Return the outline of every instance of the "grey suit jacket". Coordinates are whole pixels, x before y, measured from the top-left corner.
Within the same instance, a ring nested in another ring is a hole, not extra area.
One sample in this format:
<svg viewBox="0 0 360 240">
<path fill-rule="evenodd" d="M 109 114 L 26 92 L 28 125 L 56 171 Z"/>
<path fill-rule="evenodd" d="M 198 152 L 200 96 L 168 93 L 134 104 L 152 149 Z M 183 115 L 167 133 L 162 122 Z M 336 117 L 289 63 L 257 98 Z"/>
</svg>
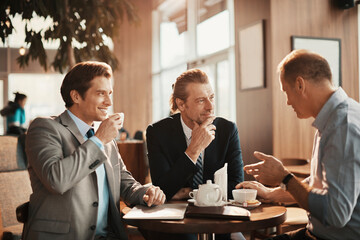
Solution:
<svg viewBox="0 0 360 240">
<path fill-rule="evenodd" d="M 144 204 L 142 198 L 147 189 L 135 180 L 127 170 L 121 158 L 115 140 L 105 145 L 105 151 L 103 151 L 91 140 L 84 141 L 84 137 L 80 133 L 75 123 L 66 111 L 56 118 L 38 118 L 33 121 L 29 128 L 26 141 L 26 152 L 29 163 L 29 172 L 33 193 L 30 198 L 29 218 L 24 227 L 24 239 L 66 239 L 83 240 L 94 239 L 97 219 L 97 211 L 98 193 L 95 169 L 104 162 L 108 181 L 110 197 L 108 223 L 110 232 L 120 239 L 127 239 L 121 220 L 119 209 L 120 197 L 129 204 Z"/>
</svg>

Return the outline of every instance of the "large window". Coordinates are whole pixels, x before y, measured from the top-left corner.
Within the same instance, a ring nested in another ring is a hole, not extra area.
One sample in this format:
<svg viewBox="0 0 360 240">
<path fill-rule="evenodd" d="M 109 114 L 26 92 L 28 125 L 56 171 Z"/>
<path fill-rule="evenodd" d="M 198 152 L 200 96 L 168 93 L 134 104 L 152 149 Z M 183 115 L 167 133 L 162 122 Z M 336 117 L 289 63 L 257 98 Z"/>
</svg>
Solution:
<svg viewBox="0 0 360 240">
<path fill-rule="evenodd" d="M 236 122 L 235 86 L 234 61 L 233 47 L 231 44 L 231 24 L 233 21 L 231 12 L 233 0 L 168 0 L 163 2 L 153 14 L 153 87 L 152 91 L 153 99 L 153 121 L 156 121 L 169 115 L 170 111 L 169 99 L 172 92 L 172 85 L 178 76 L 187 69 L 194 68 L 199 68 L 206 72 L 210 80 L 210 82 L 215 92 L 215 114 Z"/>
<path fill-rule="evenodd" d="M 27 102 L 25 107 L 26 121 L 27 126 L 30 121 L 39 116 L 44 116 L 46 117 L 51 116 L 58 115 L 65 110 L 64 102 L 61 97 L 60 91 L 60 87 L 64 76 L 60 74 L 9 74 L 9 100 L 14 101 L 14 92 L 19 92 L 23 93 L 27 95 Z"/>
<path fill-rule="evenodd" d="M 225 49 L 229 48 L 230 29 L 229 25 L 230 21 L 229 16 L 229 12 L 226 7 L 226 1 L 222 0 L 198 0 L 197 21 L 196 31 L 197 41 L 197 52 L 199 56 L 208 55 L 219 51 Z"/>
</svg>

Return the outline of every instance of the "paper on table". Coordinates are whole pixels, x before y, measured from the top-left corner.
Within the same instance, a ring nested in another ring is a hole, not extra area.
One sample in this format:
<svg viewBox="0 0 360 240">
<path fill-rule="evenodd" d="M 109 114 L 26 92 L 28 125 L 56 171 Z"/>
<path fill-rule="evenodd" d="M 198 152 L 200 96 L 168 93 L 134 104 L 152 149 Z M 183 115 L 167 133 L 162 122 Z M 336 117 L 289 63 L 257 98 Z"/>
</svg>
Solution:
<svg viewBox="0 0 360 240">
<path fill-rule="evenodd" d="M 138 205 L 132 208 L 128 213 L 124 215 L 123 219 L 183 219 L 188 204 L 186 203 L 179 203 L 177 204 L 165 204 L 153 207 L 149 207 L 141 205 Z"/>
<path fill-rule="evenodd" d="M 215 184 L 219 185 L 220 188 L 222 192 L 222 197 L 223 201 L 227 202 L 227 193 L 228 189 L 227 186 L 228 182 L 227 171 L 227 163 L 225 163 L 224 167 L 216 171 L 214 175 L 214 180 Z"/>
</svg>

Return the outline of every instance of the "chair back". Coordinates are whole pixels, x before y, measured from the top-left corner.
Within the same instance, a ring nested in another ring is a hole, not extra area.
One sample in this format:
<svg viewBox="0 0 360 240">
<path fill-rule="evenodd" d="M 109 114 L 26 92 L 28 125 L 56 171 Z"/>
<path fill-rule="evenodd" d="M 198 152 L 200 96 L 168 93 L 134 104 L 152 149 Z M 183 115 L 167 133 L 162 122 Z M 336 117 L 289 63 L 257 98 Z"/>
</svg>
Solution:
<svg viewBox="0 0 360 240">
<path fill-rule="evenodd" d="M 27 162 L 23 146 L 18 140 L 19 139 L 25 139 L 25 135 L 24 135 L 20 137 L 16 136 L 0 136 L 0 172 L 7 171 L 11 171 L 22 170 L 26 169 Z"/>
<path fill-rule="evenodd" d="M 21 171 L 0 172 L 0 208 L 2 220 L 2 227 L 6 228 L 13 225 L 18 225 L 19 223 L 16 216 L 16 208 L 20 205 L 28 201 L 32 191 L 28 171 L 26 170 L 19 170 Z"/>
</svg>

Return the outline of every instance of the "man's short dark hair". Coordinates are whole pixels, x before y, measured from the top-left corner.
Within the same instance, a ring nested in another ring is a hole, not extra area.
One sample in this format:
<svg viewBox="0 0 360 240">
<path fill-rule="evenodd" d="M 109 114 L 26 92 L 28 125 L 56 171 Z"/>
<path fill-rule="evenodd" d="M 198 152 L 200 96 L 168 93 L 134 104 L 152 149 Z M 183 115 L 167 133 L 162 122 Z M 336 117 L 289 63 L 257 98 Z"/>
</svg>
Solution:
<svg viewBox="0 0 360 240">
<path fill-rule="evenodd" d="M 297 77 L 300 76 L 305 79 L 314 83 L 319 83 L 325 80 L 332 82 L 332 75 L 330 67 L 326 59 L 321 56 L 320 55 L 303 49 L 298 49 L 300 50 L 295 50 L 290 53 L 282 60 L 278 66 L 278 71 L 282 76 L 284 80 L 293 85 Z"/>
<path fill-rule="evenodd" d="M 91 87 L 91 82 L 94 78 L 99 76 L 103 76 L 109 79 L 112 77 L 112 72 L 111 67 L 107 64 L 102 62 L 89 61 L 85 62 L 82 62 L 75 65 L 66 75 L 62 83 L 61 90 L 61 94 L 67 108 L 71 107 L 74 103 L 71 98 L 70 93 L 72 90 L 76 90 L 83 99 L 84 99 L 86 91 Z"/>
</svg>

